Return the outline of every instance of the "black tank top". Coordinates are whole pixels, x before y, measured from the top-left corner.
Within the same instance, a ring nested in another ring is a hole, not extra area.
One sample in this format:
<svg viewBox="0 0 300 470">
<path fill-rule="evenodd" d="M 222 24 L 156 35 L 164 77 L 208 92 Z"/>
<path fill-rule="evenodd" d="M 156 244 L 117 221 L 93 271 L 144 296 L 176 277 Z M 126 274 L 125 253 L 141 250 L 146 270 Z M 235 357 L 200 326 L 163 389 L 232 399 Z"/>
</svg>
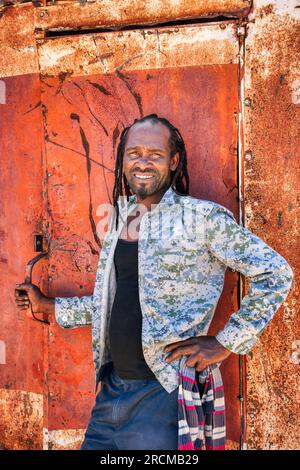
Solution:
<svg viewBox="0 0 300 470">
<path fill-rule="evenodd" d="M 115 296 L 112 308 L 109 325 L 109 336 L 110 348 L 113 364 L 117 373 L 121 378 L 128 379 L 154 379 L 155 376 L 145 361 L 142 348 L 142 314 L 139 300 L 138 283 L 138 241 L 131 241 L 118 239 L 114 256 L 117 283 Z"/>
</svg>

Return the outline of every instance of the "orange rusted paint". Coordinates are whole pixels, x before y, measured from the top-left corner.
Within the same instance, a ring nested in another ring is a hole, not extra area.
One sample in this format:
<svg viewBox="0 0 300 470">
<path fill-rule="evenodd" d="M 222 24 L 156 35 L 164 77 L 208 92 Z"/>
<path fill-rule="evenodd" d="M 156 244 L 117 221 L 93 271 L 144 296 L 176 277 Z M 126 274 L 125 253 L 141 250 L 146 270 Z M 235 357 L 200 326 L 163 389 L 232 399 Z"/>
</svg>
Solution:
<svg viewBox="0 0 300 470">
<path fill-rule="evenodd" d="M 1 130 L 0 137 L 1 157 L 0 161 L 1 223 L 0 265 L 2 314 L 1 318 L 0 339 L 6 344 L 6 358 L 1 364 L 1 381 L 0 386 L 1 404 L 0 443 L 3 448 L 40 448 L 42 441 L 42 430 L 46 423 L 47 416 L 43 411 L 46 383 L 45 378 L 46 370 L 47 332 L 46 327 L 34 322 L 17 310 L 14 304 L 14 293 L 15 283 L 24 280 L 26 263 L 34 256 L 33 245 L 33 233 L 44 233 L 45 229 L 42 216 L 41 169 L 42 122 L 40 108 L 33 106 L 40 101 L 40 89 L 38 75 L 30 75 L 2 78 L 6 88 L 6 104 L 0 104 L 0 114 Z M 47 262 L 43 260 L 34 269 L 33 281 L 47 293 Z"/>
</svg>

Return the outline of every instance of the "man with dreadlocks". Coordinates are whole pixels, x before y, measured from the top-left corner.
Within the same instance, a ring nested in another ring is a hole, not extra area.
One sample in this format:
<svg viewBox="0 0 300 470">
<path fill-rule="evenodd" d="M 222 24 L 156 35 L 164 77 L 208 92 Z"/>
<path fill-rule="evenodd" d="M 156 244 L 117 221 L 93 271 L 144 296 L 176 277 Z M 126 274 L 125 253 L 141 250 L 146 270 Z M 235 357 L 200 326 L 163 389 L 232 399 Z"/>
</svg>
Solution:
<svg viewBox="0 0 300 470">
<path fill-rule="evenodd" d="M 293 272 L 286 260 L 249 230 L 237 224 L 232 213 L 222 205 L 190 196 L 185 145 L 180 132 L 166 119 L 152 114 L 135 121 L 121 133 L 117 153 L 113 199 L 114 209 L 101 251 L 93 294 L 81 297 L 56 297 L 52 299 L 43 295 L 37 286 L 22 283 L 17 287 L 27 291 L 27 295 L 16 295 L 17 307 L 28 310 L 29 301 L 33 312 L 43 311 L 54 316 L 61 327 L 70 328 L 92 324 L 93 348 L 97 387 L 101 383 L 81 449 L 166 449 L 189 448 L 187 439 L 188 415 L 178 417 L 178 387 L 181 391 L 180 372 L 181 359 L 186 358 L 185 380 L 195 381 L 189 371 L 199 374 L 211 366 L 211 371 L 231 354 L 248 354 L 285 299 L 291 287 Z M 223 288 L 224 274 L 227 267 L 240 272 L 251 279 L 250 291 L 242 300 L 239 310 L 233 313 L 223 329 L 214 336 L 206 335 Z M 189 390 L 183 392 L 189 405 L 195 397 Z M 181 425 L 182 447 L 178 447 L 178 429 Z M 195 428 L 191 427 L 189 437 L 196 433 Z"/>
</svg>

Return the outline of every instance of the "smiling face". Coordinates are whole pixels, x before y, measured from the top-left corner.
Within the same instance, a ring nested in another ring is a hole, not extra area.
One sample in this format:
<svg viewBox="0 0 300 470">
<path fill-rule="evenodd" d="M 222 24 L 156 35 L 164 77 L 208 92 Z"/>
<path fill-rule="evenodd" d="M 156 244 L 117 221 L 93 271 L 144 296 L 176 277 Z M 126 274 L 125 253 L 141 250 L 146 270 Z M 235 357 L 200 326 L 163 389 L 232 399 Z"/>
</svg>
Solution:
<svg viewBox="0 0 300 470">
<path fill-rule="evenodd" d="M 171 171 L 174 171 L 178 165 L 179 157 L 178 153 L 171 157 L 169 141 L 170 137 L 170 131 L 166 126 L 160 123 L 153 123 L 149 120 L 141 123 L 137 123 L 132 126 L 128 132 L 124 150 L 123 165 L 123 169 L 129 185 L 132 191 L 141 199 L 161 192 L 167 189 L 171 182 Z"/>
</svg>

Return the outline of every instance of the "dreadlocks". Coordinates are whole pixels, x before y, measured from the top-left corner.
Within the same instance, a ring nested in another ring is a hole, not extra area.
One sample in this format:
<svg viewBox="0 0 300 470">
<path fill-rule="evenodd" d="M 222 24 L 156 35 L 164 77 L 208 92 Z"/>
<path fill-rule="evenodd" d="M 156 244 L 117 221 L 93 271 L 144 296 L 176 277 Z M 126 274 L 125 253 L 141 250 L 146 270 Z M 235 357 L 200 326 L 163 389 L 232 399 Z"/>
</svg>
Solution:
<svg viewBox="0 0 300 470">
<path fill-rule="evenodd" d="M 181 194 L 189 194 L 189 177 L 187 169 L 187 161 L 185 145 L 184 141 L 178 129 L 173 126 L 166 118 L 160 117 L 156 114 L 151 114 L 139 119 L 135 119 L 131 125 L 123 129 L 117 149 L 117 155 L 115 169 L 115 181 L 113 191 L 113 204 L 116 211 L 116 231 L 118 227 L 119 210 L 118 201 L 119 196 L 125 194 L 128 200 L 132 193 L 126 177 L 123 171 L 123 158 L 127 135 L 129 130 L 134 124 L 144 122 L 149 120 L 153 123 L 161 123 L 169 129 L 170 133 L 170 137 L 169 141 L 171 157 L 175 155 L 178 151 L 179 155 L 179 162 L 176 169 L 171 172 L 171 187 Z"/>
</svg>

